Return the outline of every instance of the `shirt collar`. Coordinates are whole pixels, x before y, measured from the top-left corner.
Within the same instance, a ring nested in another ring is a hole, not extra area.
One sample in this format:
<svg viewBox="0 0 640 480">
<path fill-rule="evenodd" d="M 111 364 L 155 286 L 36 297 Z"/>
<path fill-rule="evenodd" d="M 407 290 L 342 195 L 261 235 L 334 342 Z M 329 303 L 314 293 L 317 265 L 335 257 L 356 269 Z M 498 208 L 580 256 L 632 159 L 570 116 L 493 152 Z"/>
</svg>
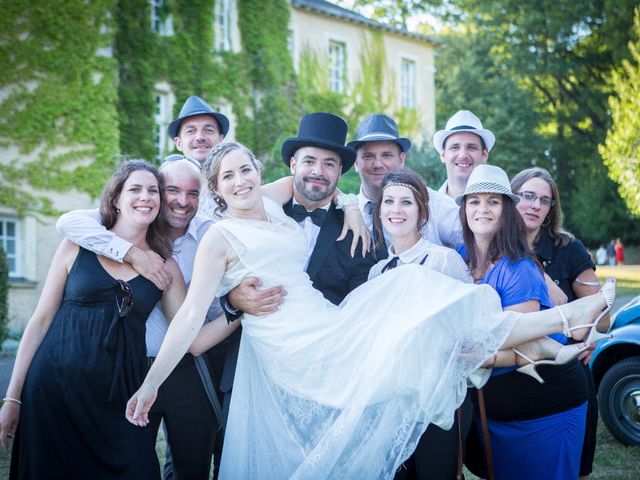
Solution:
<svg viewBox="0 0 640 480">
<path fill-rule="evenodd" d="M 403 264 L 416 263 L 417 260 L 421 260 L 424 255 L 430 244 L 427 240 L 420 236 L 420 239 L 411 247 L 403 252 L 399 255 L 396 255 L 393 251 L 393 245 L 389 247 L 389 258 L 395 256 L 399 256 L 400 260 Z"/>
<path fill-rule="evenodd" d="M 327 204 L 321 207 L 317 207 L 319 208 L 328 211 L 331 205 L 331 201 L 330 200 Z M 292 201 L 292 205 L 300 205 L 304 207 L 305 209 L 304 205 L 302 205 L 293 198 Z"/>
</svg>

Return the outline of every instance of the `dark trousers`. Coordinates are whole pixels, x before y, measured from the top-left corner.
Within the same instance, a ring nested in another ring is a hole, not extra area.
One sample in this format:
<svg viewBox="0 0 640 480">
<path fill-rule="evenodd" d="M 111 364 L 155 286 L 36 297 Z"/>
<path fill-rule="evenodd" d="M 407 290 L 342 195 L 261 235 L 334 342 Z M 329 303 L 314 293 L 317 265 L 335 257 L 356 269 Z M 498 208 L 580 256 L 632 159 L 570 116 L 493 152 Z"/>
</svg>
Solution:
<svg viewBox="0 0 640 480">
<path fill-rule="evenodd" d="M 456 418 L 450 430 L 444 430 L 432 424 L 429 425 L 419 441 L 415 451 L 400 468 L 395 476 L 395 480 L 455 480 L 457 471 L 458 423 Z M 461 429 L 463 448 L 465 439 L 470 428 L 473 415 L 473 407 L 468 395 L 461 407 L 462 416 Z"/>
<path fill-rule="evenodd" d="M 155 442 L 161 420 L 164 420 L 167 439 L 167 446 L 171 451 L 173 474 L 171 478 L 179 480 L 208 480 L 210 471 L 215 437 L 218 429 L 218 423 L 212 407 L 206 394 L 192 356 L 187 353 L 160 388 L 155 402 L 149 415 L 153 438 Z"/>
</svg>

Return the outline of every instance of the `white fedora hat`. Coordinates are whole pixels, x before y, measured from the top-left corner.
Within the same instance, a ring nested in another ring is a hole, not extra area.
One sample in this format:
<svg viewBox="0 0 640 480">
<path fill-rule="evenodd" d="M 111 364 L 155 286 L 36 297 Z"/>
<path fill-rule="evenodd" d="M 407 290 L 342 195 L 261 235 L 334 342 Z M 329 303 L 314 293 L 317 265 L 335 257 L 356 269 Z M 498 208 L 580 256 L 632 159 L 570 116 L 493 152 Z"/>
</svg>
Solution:
<svg viewBox="0 0 640 480">
<path fill-rule="evenodd" d="M 484 129 L 480 119 L 470 111 L 466 110 L 460 110 L 453 115 L 448 121 L 444 130 L 440 130 L 435 133 L 433 137 L 433 143 L 438 153 L 443 154 L 445 140 L 451 135 L 461 132 L 471 132 L 481 137 L 489 152 L 495 144 L 495 136 L 490 130 Z"/>
<path fill-rule="evenodd" d="M 509 197 L 517 204 L 521 199 L 512 192 L 508 176 L 504 170 L 499 167 L 492 165 L 483 164 L 476 167 L 471 174 L 464 192 L 455 199 L 457 205 L 461 205 L 465 196 L 476 193 L 497 193 L 505 195 Z"/>
</svg>

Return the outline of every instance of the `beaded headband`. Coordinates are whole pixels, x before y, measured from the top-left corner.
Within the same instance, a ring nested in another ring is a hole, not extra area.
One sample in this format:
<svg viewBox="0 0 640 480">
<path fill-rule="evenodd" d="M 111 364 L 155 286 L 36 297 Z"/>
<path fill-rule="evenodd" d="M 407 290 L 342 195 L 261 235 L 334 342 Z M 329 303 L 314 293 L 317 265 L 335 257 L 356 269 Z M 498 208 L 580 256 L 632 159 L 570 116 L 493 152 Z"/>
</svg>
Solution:
<svg viewBox="0 0 640 480">
<path fill-rule="evenodd" d="M 417 197 L 420 197 L 420 194 L 418 190 L 412 185 L 406 183 L 398 182 L 392 182 L 394 181 L 387 183 L 384 188 L 385 189 L 391 186 L 399 186 L 408 188 L 412 190 Z"/>
</svg>

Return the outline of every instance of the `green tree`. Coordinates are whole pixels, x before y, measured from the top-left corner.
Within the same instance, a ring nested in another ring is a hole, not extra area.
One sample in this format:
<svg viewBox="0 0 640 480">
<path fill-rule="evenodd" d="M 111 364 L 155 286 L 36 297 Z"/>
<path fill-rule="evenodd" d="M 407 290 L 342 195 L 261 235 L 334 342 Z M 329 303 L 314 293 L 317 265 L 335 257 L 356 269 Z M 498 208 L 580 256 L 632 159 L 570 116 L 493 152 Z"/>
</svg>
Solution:
<svg viewBox="0 0 640 480">
<path fill-rule="evenodd" d="M 535 110 L 540 119 L 536 129 L 545 140 L 543 165 L 549 166 L 559 184 L 568 226 L 581 238 L 588 238 L 596 231 L 623 233 L 627 236 L 637 236 L 639 230 L 619 197 L 610 198 L 607 193 L 615 187 L 602 171 L 602 161 L 595 147 L 604 140 L 608 123 L 606 99 L 610 92 L 608 75 L 621 56 L 620 46 L 627 43 L 630 34 L 634 1 L 546 0 L 530 3 L 513 0 L 499 0 L 492 2 L 461 0 L 455 4 L 459 11 L 451 13 L 449 18 L 463 24 L 474 38 L 480 32 L 490 38 L 492 59 L 500 66 L 499 74 L 509 78 L 534 100 Z M 583 185 L 593 185 L 593 181 L 601 183 L 591 193 L 590 202 L 581 202 Z M 610 223 L 599 214 L 603 206 L 616 213 L 610 217 L 618 220 Z M 508 97 L 505 103 L 512 103 Z"/>
<path fill-rule="evenodd" d="M 545 155 L 545 142 L 537 128 L 542 120 L 536 110 L 535 98 L 518 84 L 517 80 L 505 73 L 505 66 L 495 59 L 493 38 L 479 31 L 467 32 L 458 32 L 452 31 L 443 36 L 445 44 L 438 52 L 436 60 L 438 67 L 436 73 L 436 101 L 438 129 L 444 128 L 447 120 L 457 111 L 461 109 L 470 110 L 480 117 L 484 127 L 490 129 L 496 136 L 496 144 L 490 154 L 490 162 L 503 168 L 511 175 L 534 164 L 547 166 L 548 160 Z"/>
<path fill-rule="evenodd" d="M 613 71 L 612 80 L 614 94 L 608 99 L 611 112 L 612 125 L 608 132 L 605 142 L 598 147 L 605 163 L 609 169 L 609 177 L 619 184 L 619 192 L 633 213 L 640 216 L 640 64 L 640 8 L 635 11 L 634 29 L 635 39 L 628 44 L 631 55 L 631 61 L 624 59 L 622 63 L 622 68 Z"/>
</svg>

